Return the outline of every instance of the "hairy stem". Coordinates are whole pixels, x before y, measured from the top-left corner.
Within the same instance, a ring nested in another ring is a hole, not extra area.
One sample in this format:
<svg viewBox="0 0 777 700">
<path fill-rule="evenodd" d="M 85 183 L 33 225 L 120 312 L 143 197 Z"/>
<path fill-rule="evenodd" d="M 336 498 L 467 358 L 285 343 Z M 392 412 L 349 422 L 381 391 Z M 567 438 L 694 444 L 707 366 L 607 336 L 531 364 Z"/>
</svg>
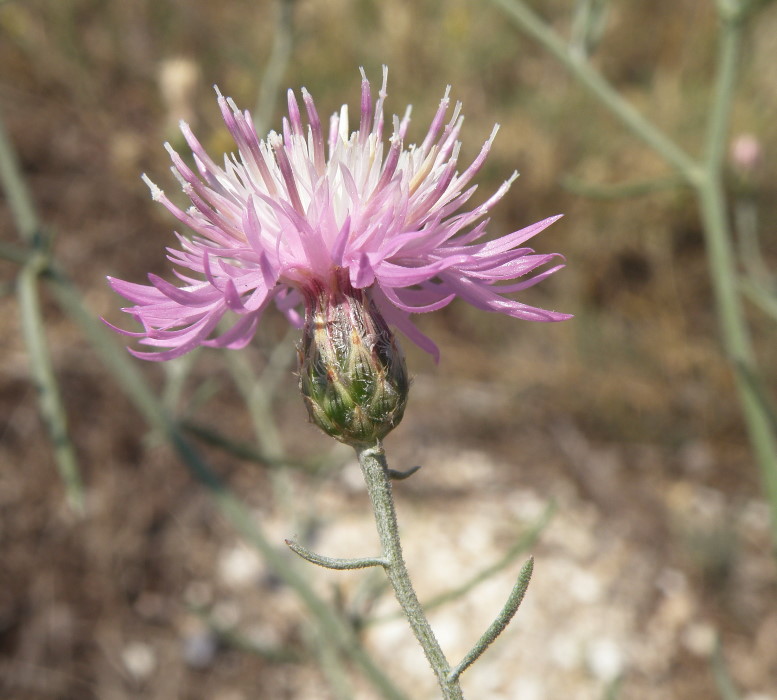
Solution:
<svg viewBox="0 0 777 700">
<path fill-rule="evenodd" d="M 508 599 L 501 612 L 478 641 L 459 664 L 449 673 L 449 679 L 456 679 L 479 658 L 496 639 L 510 622 L 517 611 L 526 593 L 533 570 L 534 562 L 533 557 L 526 562 L 516 583 Z"/>
<path fill-rule="evenodd" d="M 410 625 L 437 677 L 445 700 L 464 700 L 457 677 L 450 678 L 450 666 L 434 634 L 413 588 L 402 554 L 395 509 L 392 494 L 391 480 L 382 445 L 378 442 L 377 446 L 355 448 L 357 453 L 374 511 L 377 528 L 386 562 L 384 566 L 398 601 Z"/>
</svg>

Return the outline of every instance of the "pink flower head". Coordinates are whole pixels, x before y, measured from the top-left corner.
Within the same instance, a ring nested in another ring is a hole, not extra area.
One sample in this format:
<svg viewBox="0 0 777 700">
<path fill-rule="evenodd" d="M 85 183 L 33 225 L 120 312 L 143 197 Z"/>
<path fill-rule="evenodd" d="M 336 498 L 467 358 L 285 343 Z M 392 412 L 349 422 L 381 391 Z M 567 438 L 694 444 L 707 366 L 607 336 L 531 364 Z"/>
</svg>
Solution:
<svg viewBox="0 0 777 700">
<path fill-rule="evenodd" d="M 561 321 L 570 315 L 531 307 L 504 296 L 530 287 L 562 267 L 554 254 L 536 254 L 522 244 L 559 218 L 555 216 L 494 240 L 485 240 L 489 210 L 506 194 L 515 174 L 485 202 L 471 209 L 464 209 L 476 188 L 471 182 L 484 163 L 496 134 L 496 126 L 474 161 L 460 173 L 457 168 L 462 120 L 458 102 L 449 117 L 448 89 L 421 145 L 404 145 L 411 109 L 400 119 L 394 115 L 387 144 L 384 140 L 384 105 L 387 73 L 384 67 L 382 87 L 374 104 L 369 83 L 362 71 L 360 120 L 356 131 L 350 132 L 347 106 L 332 116 L 327 138 L 310 94 L 302 88 L 306 127 L 294 92 L 288 91 L 288 119 L 284 118 L 282 134 L 272 133 L 260 141 L 249 113 L 218 93 L 218 103 L 227 126 L 238 147 L 238 153 L 225 156 L 223 167 L 210 158 L 185 122 L 180 127 L 192 151 L 198 174 L 167 144 L 175 174 L 192 205 L 184 212 L 144 175 L 154 197 L 195 234 L 190 238 L 177 233 L 179 247 L 167 249 L 181 283 L 176 285 L 149 273 L 150 286 L 109 278 L 112 288 L 135 305 L 123 309 L 142 323 L 143 332 L 119 331 L 140 338 L 142 344 L 159 350 L 132 353 L 146 359 L 167 361 L 200 346 L 239 348 L 249 343 L 265 309 L 273 301 L 294 325 L 302 326 L 300 311 L 307 290 L 326 285 L 345 270 L 354 289 L 365 289 L 386 320 L 438 359 L 438 348 L 409 321 L 410 314 L 441 310 L 457 296 L 480 309 L 534 321 Z M 216 328 L 227 314 L 233 324 L 225 330 Z"/>
</svg>

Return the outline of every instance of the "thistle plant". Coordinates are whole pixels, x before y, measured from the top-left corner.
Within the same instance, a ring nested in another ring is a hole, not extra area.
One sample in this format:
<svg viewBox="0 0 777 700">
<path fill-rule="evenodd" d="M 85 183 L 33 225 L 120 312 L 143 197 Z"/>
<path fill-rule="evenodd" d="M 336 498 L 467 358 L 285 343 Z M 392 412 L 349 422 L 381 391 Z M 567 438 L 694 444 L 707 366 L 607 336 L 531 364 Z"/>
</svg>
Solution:
<svg viewBox="0 0 777 700">
<path fill-rule="evenodd" d="M 218 92 L 218 105 L 239 151 L 216 164 L 185 123 L 180 126 L 193 155 L 197 173 L 168 145 L 174 172 L 192 206 L 183 211 L 144 175 L 154 197 L 194 233 L 177 236 L 179 247 L 168 249 L 180 286 L 150 274 L 148 286 L 110 278 L 112 288 L 133 304 L 124 310 L 142 325 L 142 331 L 119 330 L 152 350 L 130 350 L 135 356 L 156 361 L 176 358 L 200 346 L 240 349 L 251 340 L 266 308 L 273 302 L 293 325 L 304 329 L 297 356 L 301 389 L 311 420 L 328 434 L 356 449 L 373 507 L 382 550 L 378 556 L 336 560 L 310 551 L 297 543 L 286 542 L 303 559 L 334 570 L 383 566 L 398 600 L 437 677 L 444 698 L 463 698 L 458 678 L 494 640 L 514 615 L 527 588 L 533 563 L 528 561 L 500 615 L 457 665 L 448 663 L 417 599 L 403 559 L 390 480 L 411 475 L 388 468 L 382 440 L 402 419 L 408 399 L 408 371 L 393 328 L 439 360 L 438 347 L 412 324 L 410 314 L 441 310 L 457 297 L 483 310 L 532 321 L 562 321 L 570 316 L 529 306 L 508 296 L 539 282 L 564 265 L 557 254 L 538 254 L 523 244 L 559 218 L 555 216 L 500 237 L 487 239 L 488 213 L 509 189 L 515 174 L 481 205 L 465 208 L 476 188 L 472 183 L 494 143 L 496 127 L 472 163 L 458 172 L 462 105 L 451 106 L 447 90 L 421 145 L 405 145 L 411 110 L 393 118 L 389 138 L 384 141 L 387 70 L 376 100 L 363 72 L 358 129 L 350 131 L 347 106 L 332 117 L 326 138 L 311 94 L 302 89 L 306 126 L 295 93 L 288 92 L 288 113 L 281 130 L 260 141 L 250 115 Z"/>
</svg>

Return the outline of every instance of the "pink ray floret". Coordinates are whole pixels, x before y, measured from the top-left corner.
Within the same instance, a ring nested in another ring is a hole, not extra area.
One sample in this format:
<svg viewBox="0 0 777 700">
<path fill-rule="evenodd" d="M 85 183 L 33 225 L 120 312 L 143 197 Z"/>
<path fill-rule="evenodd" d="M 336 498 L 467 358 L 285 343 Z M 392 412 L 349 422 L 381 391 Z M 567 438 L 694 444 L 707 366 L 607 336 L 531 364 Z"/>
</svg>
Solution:
<svg viewBox="0 0 777 700">
<path fill-rule="evenodd" d="M 111 287 L 134 305 L 124 309 L 144 327 L 140 332 L 121 331 L 155 350 L 132 353 L 149 360 L 173 359 L 199 346 L 239 348 L 249 343 L 266 308 L 273 302 L 293 324 L 300 325 L 305 289 L 328 284 L 337 269 L 346 269 L 353 287 L 366 289 L 386 319 L 437 359 L 437 347 L 409 321 L 410 314 L 439 310 L 458 297 L 480 309 L 534 321 L 561 321 L 571 316 L 530 306 L 505 296 L 534 285 L 564 265 L 557 254 L 537 254 L 523 244 L 559 218 L 554 216 L 497 239 L 487 239 L 488 213 L 509 189 L 515 174 L 481 205 L 465 208 L 475 189 L 471 182 L 484 163 L 496 134 L 496 127 L 473 162 L 460 172 L 457 168 L 462 120 L 459 103 L 451 110 L 448 89 L 421 145 L 404 145 L 411 111 L 393 118 L 388 142 L 383 139 L 387 73 L 384 67 L 382 88 L 373 103 L 370 85 L 362 71 L 359 130 L 350 133 L 347 106 L 331 117 L 329 132 L 325 135 L 311 95 L 302 88 L 306 125 L 294 92 L 288 92 L 288 118 L 283 120 L 282 135 L 272 132 L 263 140 L 258 139 L 251 116 L 218 92 L 218 105 L 239 152 L 225 156 L 223 167 L 213 161 L 185 123 L 180 126 L 193 155 L 196 172 L 168 145 L 175 174 L 192 205 L 184 212 L 144 175 L 153 196 L 193 233 L 190 237 L 177 234 L 178 248 L 168 248 L 168 258 L 179 268 L 177 285 L 150 274 L 148 286 L 110 278 Z M 232 325 L 220 324 L 226 316 Z"/>
</svg>

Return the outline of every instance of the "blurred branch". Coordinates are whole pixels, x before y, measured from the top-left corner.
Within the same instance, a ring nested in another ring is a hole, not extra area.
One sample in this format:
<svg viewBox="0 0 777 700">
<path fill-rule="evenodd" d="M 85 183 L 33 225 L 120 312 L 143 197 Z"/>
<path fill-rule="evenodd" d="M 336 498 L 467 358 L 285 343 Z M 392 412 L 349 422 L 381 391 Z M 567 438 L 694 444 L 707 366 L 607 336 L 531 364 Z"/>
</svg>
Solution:
<svg viewBox="0 0 777 700">
<path fill-rule="evenodd" d="M 722 700 L 740 700 L 740 695 L 734 684 L 728 669 L 723 652 L 720 639 L 718 638 L 712 655 L 710 661 L 717 689 Z"/>
<path fill-rule="evenodd" d="M 537 41 L 558 60 L 588 89 L 636 135 L 664 157 L 679 173 L 691 183 L 696 183 L 700 176 L 700 167 L 684 150 L 626 101 L 604 77 L 583 58 L 575 53 L 559 35 L 521 0 L 491 0 L 496 4 L 524 31 Z"/>
<path fill-rule="evenodd" d="M 265 454 L 272 459 L 272 464 L 279 467 L 285 460 L 285 452 L 281 435 L 272 413 L 272 399 L 283 369 L 288 367 L 289 358 L 293 356 L 293 345 L 289 341 L 293 334 L 293 329 L 289 329 L 284 340 L 273 348 L 261 376 L 256 373 L 244 353 L 226 353 L 223 357 L 235 385 L 242 397 L 249 414 L 255 438 Z M 292 495 L 292 488 L 287 471 L 275 468 L 270 475 L 274 500 L 290 518 L 290 525 L 293 530 L 306 530 L 308 523 L 299 523 Z M 303 517 L 310 517 L 310 512 L 304 511 Z"/>
<path fill-rule="evenodd" d="M 767 423 L 771 433 L 777 435 L 777 415 L 771 400 L 758 376 L 752 374 L 747 366 L 737 365 L 735 368 L 739 382 L 744 384 L 753 398 L 758 404 L 760 411 L 763 415 Z"/>
<path fill-rule="evenodd" d="M 67 429 L 66 413 L 50 358 L 38 293 L 39 269 L 32 260 L 21 271 L 18 282 L 18 294 L 23 334 L 27 348 L 32 376 L 37 392 L 41 415 L 52 445 L 59 472 L 65 488 L 69 504 L 73 510 L 80 514 L 84 514 L 84 494 L 75 451 Z"/>
<path fill-rule="evenodd" d="M 333 695 L 334 700 L 354 700 L 354 695 L 349 683 L 346 670 L 343 666 L 341 660 L 327 638 L 320 629 L 312 629 L 310 636 L 306 641 L 318 659 L 319 664 L 326 677 Z"/>
<path fill-rule="evenodd" d="M 538 520 L 527 532 L 523 533 L 499 560 L 477 573 L 470 579 L 459 586 L 447 592 L 433 598 L 424 604 L 425 609 L 429 610 L 461 597 L 481 583 L 487 580 L 510 565 L 513 561 L 535 544 L 541 534 L 551 521 L 556 511 L 556 505 L 554 501 L 550 501 Z"/>
<path fill-rule="evenodd" d="M 19 275 L 17 286 L 22 331 L 28 351 L 32 376 L 37 392 L 40 412 L 51 441 L 57 466 L 65 488 L 69 504 L 79 515 L 84 513 L 84 497 L 82 483 L 74 448 L 67 429 L 66 413 L 49 353 L 38 289 L 39 276 L 47 264 L 47 238 L 41 229 L 31 196 L 22 176 L 15 150 L 0 118 L 0 179 L 19 235 L 27 245 L 28 251 L 4 244 L 5 252 L 25 258 L 23 268 Z"/>
<path fill-rule="evenodd" d="M 621 690 L 623 678 L 621 675 L 618 675 L 607 684 L 604 690 L 602 700 L 616 700 L 619 698 Z"/>
<path fill-rule="evenodd" d="M 179 424 L 183 430 L 209 444 L 219 448 L 241 459 L 259 464 L 275 467 L 284 467 L 309 472 L 317 471 L 326 464 L 326 460 L 297 461 L 284 456 L 278 457 L 262 451 L 247 443 L 234 440 L 212 429 L 191 420 L 184 420 Z"/>
<path fill-rule="evenodd" d="M 289 648 L 260 645 L 242 634 L 232 626 L 226 625 L 217 620 L 216 617 L 203 608 L 195 606 L 190 606 L 190 610 L 220 641 L 229 646 L 258 656 L 273 663 L 297 663 L 302 661 L 301 655 Z"/>
<path fill-rule="evenodd" d="M 295 356 L 295 343 L 299 335 L 299 330 L 290 326 L 283 339 L 274 344 L 260 373 L 255 370 L 245 353 L 224 353 L 223 357 L 234 382 L 247 407 L 255 437 L 265 458 L 264 462 L 274 467 L 287 466 L 298 469 L 302 468 L 311 473 L 323 473 L 327 467 L 342 464 L 345 459 L 338 456 L 345 447 L 339 443 L 334 443 L 332 451 L 305 465 L 288 457 L 273 412 L 273 400 L 282 381 L 289 374 L 289 367 Z M 315 516 L 308 508 L 300 509 L 292 497 L 292 483 L 287 470 L 275 468 L 270 475 L 274 498 L 282 507 L 289 518 L 293 529 L 297 531 L 307 531 Z"/>
<path fill-rule="evenodd" d="M 657 178 L 628 183 L 622 183 L 613 185 L 591 184 L 573 176 L 566 176 L 561 179 L 560 183 L 563 188 L 577 195 L 597 199 L 619 199 L 632 198 L 647 195 L 659 191 L 678 188 L 687 184 L 683 177 L 678 175 L 661 178 Z"/>
<path fill-rule="evenodd" d="M 577 0 L 571 29 L 570 44 L 573 50 L 583 57 L 587 57 L 591 55 L 598 45 L 602 37 L 606 23 L 610 0 Z"/>
<path fill-rule="evenodd" d="M 31 196 L 22 176 L 16 152 L 11 143 L 2 119 L 0 117 L 0 179 L 2 183 L 15 225 L 23 241 L 29 246 L 36 247 L 36 239 L 40 236 L 40 225 Z"/>
<path fill-rule="evenodd" d="M 745 278 L 740 281 L 740 286 L 744 294 L 758 307 L 777 322 L 777 299 L 774 295 L 757 283 L 750 279 Z"/>
<path fill-rule="evenodd" d="M 273 46 L 261 80 L 259 93 L 253 115 L 254 125 L 258 134 L 264 134 L 272 119 L 278 100 L 282 81 L 291 56 L 293 44 L 293 7 L 295 0 L 276 0 L 275 9 L 276 16 Z"/>
<path fill-rule="evenodd" d="M 160 394 L 160 400 L 167 410 L 174 414 L 179 412 L 179 406 L 185 385 L 199 354 L 199 348 L 183 356 L 162 364 L 165 375 L 165 382 Z"/>
<path fill-rule="evenodd" d="M 715 83 L 706 134 L 704 160 L 707 173 L 721 176 L 728 139 L 731 111 L 737 84 L 737 76 L 742 34 L 741 24 L 732 18 L 724 16 L 721 10 L 722 27 L 720 34 L 715 77 Z"/>
<path fill-rule="evenodd" d="M 765 262 L 759 238 L 758 225 L 758 211 L 753 196 L 747 195 L 740 195 L 734 203 L 734 219 L 737 238 L 737 246 L 739 257 L 746 273 L 749 278 L 761 285 L 772 286 L 772 276 L 768 267 Z"/>
<path fill-rule="evenodd" d="M 290 365 L 290 360 L 294 355 L 294 338 L 297 334 L 296 329 L 290 328 L 283 340 L 275 345 L 269 357 L 261 376 L 257 375 L 244 353 L 229 353 L 224 356 L 229 371 L 236 386 L 247 406 L 257 440 L 264 449 L 265 453 L 276 461 L 282 461 L 282 457 L 285 452 L 280 432 L 275 423 L 271 409 L 272 399 L 278 384 Z"/>
<path fill-rule="evenodd" d="M 773 545 L 777 554 L 777 439 L 760 395 L 752 388 L 761 382 L 737 286 L 737 272 L 722 177 L 723 161 L 736 82 L 744 19 L 754 9 L 754 5 L 744 5 L 734 0 L 720 0 L 717 4 L 720 23 L 720 34 L 715 82 L 707 129 L 703 158 L 698 162 L 642 115 L 615 90 L 596 69 L 569 49 L 556 32 L 533 12 L 523 0 L 492 0 L 508 14 L 524 32 L 532 37 L 554 56 L 607 108 L 637 136 L 665 158 L 696 191 L 705 237 L 708 265 L 713 286 L 725 353 L 732 369 L 751 444 L 756 456 L 771 513 Z"/>
<path fill-rule="evenodd" d="M 31 253 L 27 250 L 19 246 L 2 241 L 0 241 L 0 258 L 21 264 L 25 264 L 31 257 Z"/>
<path fill-rule="evenodd" d="M 777 554 L 777 438 L 763 397 L 762 382 L 739 294 L 735 252 L 732 241 L 723 180 L 724 159 L 732 105 L 737 83 L 737 73 L 742 40 L 742 23 L 737 16 L 728 16 L 721 13 L 721 34 L 719 43 L 715 85 L 710 112 L 704 158 L 704 176 L 696 185 L 705 238 L 709 266 L 726 355 L 734 371 L 736 385 L 751 443 L 755 453 L 767 499 L 770 504 L 773 548 Z"/>
</svg>

